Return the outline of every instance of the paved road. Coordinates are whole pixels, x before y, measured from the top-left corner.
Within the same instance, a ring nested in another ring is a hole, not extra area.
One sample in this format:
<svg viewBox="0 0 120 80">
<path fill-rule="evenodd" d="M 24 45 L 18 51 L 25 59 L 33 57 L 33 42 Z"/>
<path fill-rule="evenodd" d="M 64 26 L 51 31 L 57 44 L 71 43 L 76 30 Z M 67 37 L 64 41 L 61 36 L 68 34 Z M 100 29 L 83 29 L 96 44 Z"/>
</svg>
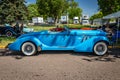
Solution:
<svg viewBox="0 0 120 80">
<path fill-rule="evenodd" d="M 21 55 L 20 55 L 21 53 L 16 52 L 4 51 L 0 50 L 0 80 L 120 80 L 120 58 L 119 51 L 117 50 L 113 50 L 113 52 L 109 51 L 109 55 L 106 55 L 102 57 L 91 55 L 91 53 L 77 53 L 73 52 L 55 51 L 45 51 L 35 56 L 31 56 L 29 57 Z"/>
</svg>

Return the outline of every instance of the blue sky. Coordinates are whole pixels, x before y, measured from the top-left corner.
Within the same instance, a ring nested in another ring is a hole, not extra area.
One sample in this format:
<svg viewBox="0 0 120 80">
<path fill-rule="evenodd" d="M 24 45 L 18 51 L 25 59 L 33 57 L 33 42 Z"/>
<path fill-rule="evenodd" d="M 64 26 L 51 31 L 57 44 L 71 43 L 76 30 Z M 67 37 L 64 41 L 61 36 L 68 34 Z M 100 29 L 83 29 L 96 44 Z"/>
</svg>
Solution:
<svg viewBox="0 0 120 80">
<path fill-rule="evenodd" d="M 80 8 L 82 8 L 83 12 L 83 14 L 89 15 L 90 16 L 98 12 L 98 9 L 97 0 L 74 0 L 79 3 Z"/>
<path fill-rule="evenodd" d="M 26 0 L 27 4 L 36 3 L 36 0 Z"/>
<path fill-rule="evenodd" d="M 97 0 L 74 0 L 79 3 L 80 8 L 82 8 L 83 12 L 83 14 L 91 16 L 92 15 L 95 13 L 97 13 L 98 9 Z M 27 2 L 27 4 L 35 3 L 37 1 L 35 0 L 26 0 Z"/>
</svg>

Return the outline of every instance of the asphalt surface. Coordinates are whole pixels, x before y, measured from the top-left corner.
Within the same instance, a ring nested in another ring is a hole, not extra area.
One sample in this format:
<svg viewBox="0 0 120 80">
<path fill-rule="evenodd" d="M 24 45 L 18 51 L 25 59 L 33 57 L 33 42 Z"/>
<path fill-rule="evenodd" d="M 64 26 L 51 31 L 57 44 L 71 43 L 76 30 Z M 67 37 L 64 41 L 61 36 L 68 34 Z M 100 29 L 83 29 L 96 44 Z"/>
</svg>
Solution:
<svg viewBox="0 0 120 80">
<path fill-rule="evenodd" d="M 77 53 L 70 51 L 64 52 L 66 51 L 46 51 L 36 54 L 38 55 L 32 56 L 25 56 L 23 55 L 19 52 L 13 52 L 4 50 L 0 50 L 0 80 L 120 80 L 120 49 L 112 49 L 114 50 L 109 50 L 108 54 L 104 56 L 96 56 L 91 53 Z"/>
</svg>

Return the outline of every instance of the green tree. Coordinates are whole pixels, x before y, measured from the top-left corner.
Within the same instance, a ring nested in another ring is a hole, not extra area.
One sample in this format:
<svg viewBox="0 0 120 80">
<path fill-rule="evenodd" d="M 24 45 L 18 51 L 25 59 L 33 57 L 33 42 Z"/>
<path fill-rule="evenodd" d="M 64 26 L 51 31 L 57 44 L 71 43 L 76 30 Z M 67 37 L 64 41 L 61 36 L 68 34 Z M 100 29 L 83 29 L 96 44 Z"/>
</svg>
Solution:
<svg viewBox="0 0 120 80">
<path fill-rule="evenodd" d="M 99 19 L 97 18 L 102 18 L 103 16 L 103 14 L 100 10 L 99 12 L 95 14 L 90 17 L 90 20 Z"/>
<path fill-rule="evenodd" d="M 103 14 L 105 16 L 114 12 L 116 12 L 120 10 L 120 0 L 96 0 L 98 1 L 99 9 Z"/>
<path fill-rule="evenodd" d="M 57 23 L 58 19 L 61 15 L 63 13 L 67 10 L 68 6 L 67 0 L 37 0 L 37 2 L 36 2 L 38 6 L 38 9 L 39 13 L 45 17 L 49 16 L 50 17 L 54 17 L 55 19 L 55 23 Z"/>
<path fill-rule="evenodd" d="M 38 11 L 38 6 L 35 4 L 30 4 L 27 6 L 28 10 L 28 19 L 31 20 L 33 16 L 34 17 L 39 17 L 40 15 Z"/>
<path fill-rule="evenodd" d="M 11 23 L 18 20 L 22 20 L 27 19 L 26 14 L 27 16 L 27 8 L 25 4 L 25 0 L 0 0 L 0 20 L 2 21 L 0 21 L 2 24 L 7 23 Z"/>
<path fill-rule="evenodd" d="M 69 6 L 70 4 L 68 11 L 70 20 L 71 19 L 72 19 L 76 16 L 80 17 L 82 14 L 82 10 L 83 9 L 79 8 L 78 3 L 73 0 L 69 2 Z"/>
</svg>

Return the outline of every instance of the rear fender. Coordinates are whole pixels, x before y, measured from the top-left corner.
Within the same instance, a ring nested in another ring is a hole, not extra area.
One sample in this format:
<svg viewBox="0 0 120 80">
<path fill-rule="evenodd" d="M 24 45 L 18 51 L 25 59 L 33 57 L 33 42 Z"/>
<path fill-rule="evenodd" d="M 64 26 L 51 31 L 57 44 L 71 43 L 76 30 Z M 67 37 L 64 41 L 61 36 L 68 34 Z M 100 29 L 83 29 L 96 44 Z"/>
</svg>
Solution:
<svg viewBox="0 0 120 80">
<path fill-rule="evenodd" d="M 21 45 L 25 42 L 31 42 L 35 44 L 37 46 L 35 47 L 41 46 L 42 46 L 42 45 L 41 41 L 37 38 L 33 36 L 29 36 L 31 37 L 27 37 L 20 39 L 22 40 L 22 44 Z"/>
<path fill-rule="evenodd" d="M 21 49 L 22 44 L 26 42 L 30 42 L 34 43 L 38 50 L 39 50 L 38 47 L 42 46 L 42 42 L 41 44 L 40 40 L 33 36 L 29 36 L 29 37 L 18 38 L 15 42 L 9 45 L 9 49 L 11 50 L 20 51 Z"/>
</svg>

